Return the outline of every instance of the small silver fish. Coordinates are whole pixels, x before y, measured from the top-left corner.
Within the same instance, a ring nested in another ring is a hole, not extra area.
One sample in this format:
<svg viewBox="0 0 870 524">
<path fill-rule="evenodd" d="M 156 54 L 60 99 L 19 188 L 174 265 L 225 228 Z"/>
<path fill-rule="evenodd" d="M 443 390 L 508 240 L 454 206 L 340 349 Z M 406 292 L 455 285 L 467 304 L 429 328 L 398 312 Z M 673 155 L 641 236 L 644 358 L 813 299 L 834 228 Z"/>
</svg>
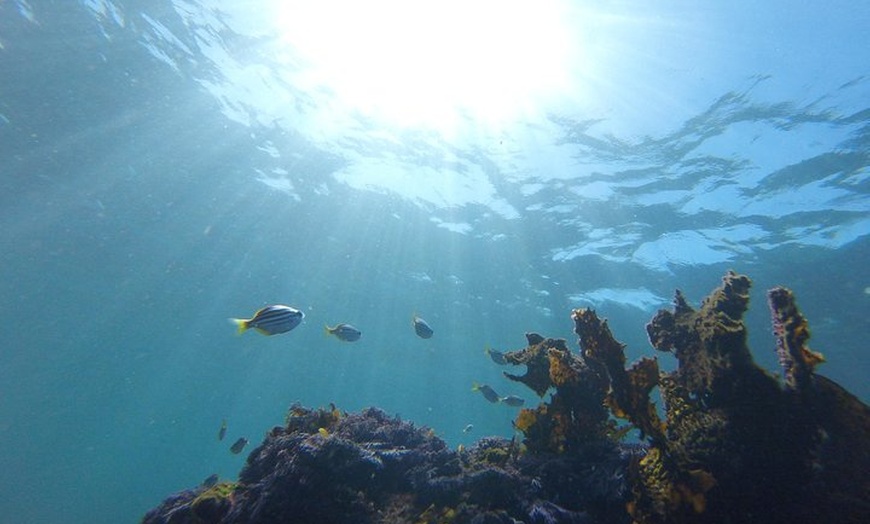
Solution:
<svg viewBox="0 0 870 524">
<path fill-rule="evenodd" d="M 474 383 L 472 387 L 472 391 L 477 391 L 481 392 L 485 399 L 492 403 L 496 403 L 500 401 L 500 397 L 496 391 L 488 385 L 482 384 Z"/>
<path fill-rule="evenodd" d="M 485 349 L 485 353 L 489 356 L 492 361 L 499 365 L 506 365 L 507 363 L 505 358 L 504 353 L 494 350 L 487 346 Z"/>
<path fill-rule="evenodd" d="M 230 451 L 234 454 L 238 454 L 244 449 L 248 442 L 247 438 L 241 437 L 230 447 Z"/>
<path fill-rule="evenodd" d="M 512 407 L 520 407 L 524 405 L 524 399 L 518 396 L 514 395 L 508 395 L 499 399 L 500 402 Z"/>
<path fill-rule="evenodd" d="M 348 342 L 353 342 L 359 340 L 361 336 L 361 332 L 351 324 L 341 323 L 331 328 L 327 325 L 325 328 L 326 333 L 336 336 L 340 340 Z"/>
<path fill-rule="evenodd" d="M 427 322 L 415 314 L 412 322 L 416 333 L 420 338 L 427 339 L 433 336 L 434 332 Z"/>
<path fill-rule="evenodd" d="M 474 427 L 473 424 L 467 424 L 462 431 L 464 433 L 468 433 L 473 430 Z"/>
<path fill-rule="evenodd" d="M 227 428 L 227 424 L 226 419 L 223 419 L 218 434 L 218 439 L 219 441 L 223 440 L 226 434 Z"/>
<path fill-rule="evenodd" d="M 287 332 L 298 326 L 304 318 L 304 313 L 297 309 L 284 305 L 269 305 L 257 311 L 251 319 L 245 319 L 233 318 L 230 320 L 238 326 L 238 334 L 242 334 L 249 329 L 252 328 L 265 335 L 273 335 Z"/>
</svg>

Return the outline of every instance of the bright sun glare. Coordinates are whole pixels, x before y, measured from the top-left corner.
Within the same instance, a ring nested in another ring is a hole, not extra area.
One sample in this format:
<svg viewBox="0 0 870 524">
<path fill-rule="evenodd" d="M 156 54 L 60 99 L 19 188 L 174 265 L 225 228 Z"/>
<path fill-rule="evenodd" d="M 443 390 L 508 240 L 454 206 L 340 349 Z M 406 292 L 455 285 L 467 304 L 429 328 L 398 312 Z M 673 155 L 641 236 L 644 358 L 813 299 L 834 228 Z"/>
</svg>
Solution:
<svg viewBox="0 0 870 524">
<path fill-rule="evenodd" d="M 563 20 L 562 6 L 558 1 L 518 2 L 493 0 L 418 2 L 405 0 L 317 1 L 304 0 L 278 3 L 277 23 L 287 48 L 303 66 L 303 83 L 310 89 L 323 90 L 334 96 L 335 102 L 367 116 L 384 119 L 399 125 L 432 127 L 444 131 L 458 126 L 462 118 L 470 118 L 481 124 L 495 126 L 536 110 L 541 102 L 567 90 L 566 62 L 576 58 L 568 56 L 572 38 Z"/>
</svg>

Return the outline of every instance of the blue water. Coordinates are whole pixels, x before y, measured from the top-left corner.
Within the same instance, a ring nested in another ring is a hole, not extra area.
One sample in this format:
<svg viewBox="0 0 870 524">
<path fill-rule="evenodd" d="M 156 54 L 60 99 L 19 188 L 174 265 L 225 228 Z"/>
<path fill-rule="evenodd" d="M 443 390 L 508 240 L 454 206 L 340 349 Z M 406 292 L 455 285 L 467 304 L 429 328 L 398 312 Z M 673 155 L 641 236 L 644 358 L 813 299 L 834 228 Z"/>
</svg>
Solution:
<svg viewBox="0 0 870 524">
<path fill-rule="evenodd" d="M 756 361 L 776 370 L 764 291 L 780 283 L 793 289 L 812 329 L 811 345 L 829 358 L 820 371 L 866 400 L 870 397 L 867 345 L 870 277 L 870 6 L 852 2 L 731 2 L 713 7 L 695 2 L 541 3 L 562 13 L 546 20 L 543 34 L 563 34 L 563 45 L 538 50 L 525 29 L 475 56 L 471 67 L 450 70 L 464 55 L 447 49 L 459 29 L 447 27 L 430 47 L 413 47 L 414 30 L 388 33 L 411 22 L 389 9 L 372 18 L 396 22 L 368 30 L 364 7 L 349 14 L 338 5 L 299 25 L 295 6 L 276 17 L 279 2 L 12 0 L 0 3 L 0 502 L 0 522 L 134 522 L 169 493 L 198 484 L 211 473 L 234 479 L 246 457 L 227 450 L 240 435 L 256 444 L 294 402 L 354 410 L 373 405 L 430 427 L 454 446 L 489 434 L 510 435 L 514 408 L 490 404 L 470 389 L 475 380 L 534 403 L 533 393 L 505 379 L 482 350 L 522 348 L 526 330 L 571 340 L 570 308 L 593 305 L 608 320 L 632 359 L 652 353 L 643 326 L 679 287 L 695 305 L 730 267 L 755 280 L 747 321 Z M 306 312 L 304 324 L 286 335 L 236 334 L 227 318 L 245 316 L 270 303 L 288 303 Z M 297 56 L 294 36 L 315 22 L 316 45 L 349 39 L 328 54 Z M 322 325 L 348 321 L 362 330 L 362 339 L 350 345 L 324 335 Z M 484 42 L 500 25 L 501 9 L 490 4 L 487 21 L 461 28 Z M 416 312 L 436 330 L 431 340 L 416 338 L 410 323 Z M 386 45 L 365 50 L 362 44 L 386 32 Z M 215 438 L 223 418 L 229 422 L 225 441 Z M 389 54 L 406 48 L 414 52 L 393 63 Z M 338 60 L 320 71 L 317 56 Z M 465 21 L 463 11 L 441 20 Z"/>
</svg>

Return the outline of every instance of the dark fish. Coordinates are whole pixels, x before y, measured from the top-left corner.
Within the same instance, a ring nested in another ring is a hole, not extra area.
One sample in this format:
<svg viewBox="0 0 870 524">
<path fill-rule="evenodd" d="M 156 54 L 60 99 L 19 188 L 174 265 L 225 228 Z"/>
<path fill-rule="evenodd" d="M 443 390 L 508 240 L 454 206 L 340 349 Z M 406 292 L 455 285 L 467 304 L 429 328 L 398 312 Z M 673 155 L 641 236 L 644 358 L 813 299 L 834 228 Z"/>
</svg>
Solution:
<svg viewBox="0 0 870 524">
<path fill-rule="evenodd" d="M 434 332 L 427 322 L 418 316 L 414 314 L 413 320 L 413 324 L 416 334 L 421 338 L 427 339 L 433 336 Z"/>
<path fill-rule="evenodd" d="M 524 403 L 524 399 L 518 396 L 514 395 L 507 395 L 509 396 L 502 397 L 498 400 L 503 403 L 513 407 L 521 407 Z"/>
<path fill-rule="evenodd" d="M 208 477 L 202 482 L 202 486 L 206 488 L 210 488 L 214 486 L 218 483 L 219 478 L 218 474 L 213 474 Z"/>
<path fill-rule="evenodd" d="M 235 454 L 239 454 L 244 448 L 248 442 L 247 438 L 241 437 L 230 447 L 230 451 Z"/>
<path fill-rule="evenodd" d="M 472 387 L 472 391 L 477 391 L 481 392 L 485 399 L 492 403 L 496 403 L 500 401 L 500 398 L 498 394 L 494 389 L 487 385 L 474 383 Z"/>
<path fill-rule="evenodd" d="M 241 319 L 235 318 L 231 319 L 238 327 L 238 333 L 241 334 L 252 327 L 264 335 L 273 335 L 287 332 L 293 329 L 299 325 L 304 317 L 304 313 L 294 308 L 284 305 L 269 305 L 257 311 L 251 319 Z"/>
<path fill-rule="evenodd" d="M 330 334 L 335 336 L 342 341 L 351 342 L 359 340 L 361 333 L 357 328 L 349 324 L 342 323 L 331 328 L 327 325 L 325 328 L 327 334 Z"/>
<path fill-rule="evenodd" d="M 227 424 L 226 419 L 223 419 L 219 430 L 218 437 L 218 441 L 223 440 L 226 434 L 227 428 Z"/>
<path fill-rule="evenodd" d="M 489 356 L 491 360 L 497 364 L 502 365 L 508 364 L 505 358 L 504 353 L 494 350 L 487 346 L 485 349 L 485 353 Z"/>
</svg>

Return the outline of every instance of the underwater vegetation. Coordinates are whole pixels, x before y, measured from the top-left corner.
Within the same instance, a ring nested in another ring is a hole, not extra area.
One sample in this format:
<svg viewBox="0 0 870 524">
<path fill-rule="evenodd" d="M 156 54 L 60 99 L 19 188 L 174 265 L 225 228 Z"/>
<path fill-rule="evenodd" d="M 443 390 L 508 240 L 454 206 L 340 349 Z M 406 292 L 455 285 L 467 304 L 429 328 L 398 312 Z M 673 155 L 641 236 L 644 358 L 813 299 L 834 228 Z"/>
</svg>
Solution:
<svg viewBox="0 0 870 524">
<path fill-rule="evenodd" d="M 284 425 L 272 429 L 261 444 L 251 452 L 237 482 L 203 486 L 174 494 L 144 516 L 144 523 L 397 523 L 554 524 L 565 523 L 864 522 L 870 511 L 870 409 L 857 398 L 814 370 L 825 359 L 806 345 L 810 331 L 789 290 L 777 287 L 767 293 L 783 380 L 755 365 L 747 345 L 742 317 L 748 307 L 750 279 L 729 271 L 720 285 L 694 310 L 678 290 L 672 311 L 660 310 L 646 327 L 654 349 L 672 355 L 678 363 L 673 373 L 660 372 L 656 358 L 645 358 L 626 368 L 625 346 L 615 339 L 606 323 L 591 309 L 574 309 L 572 316 L 581 351 L 572 351 L 565 340 L 527 333 L 527 347 L 503 354 L 507 364 L 526 366 L 524 375 L 504 374 L 528 387 L 545 400 L 536 407 L 521 409 L 514 423 L 523 440 L 486 437 L 467 449 L 451 450 L 433 431 L 372 408 L 356 413 L 292 406 Z M 630 444 L 621 441 L 630 429 L 640 430 L 642 443 Z M 659 411 L 651 398 L 655 389 L 663 404 Z"/>
</svg>

